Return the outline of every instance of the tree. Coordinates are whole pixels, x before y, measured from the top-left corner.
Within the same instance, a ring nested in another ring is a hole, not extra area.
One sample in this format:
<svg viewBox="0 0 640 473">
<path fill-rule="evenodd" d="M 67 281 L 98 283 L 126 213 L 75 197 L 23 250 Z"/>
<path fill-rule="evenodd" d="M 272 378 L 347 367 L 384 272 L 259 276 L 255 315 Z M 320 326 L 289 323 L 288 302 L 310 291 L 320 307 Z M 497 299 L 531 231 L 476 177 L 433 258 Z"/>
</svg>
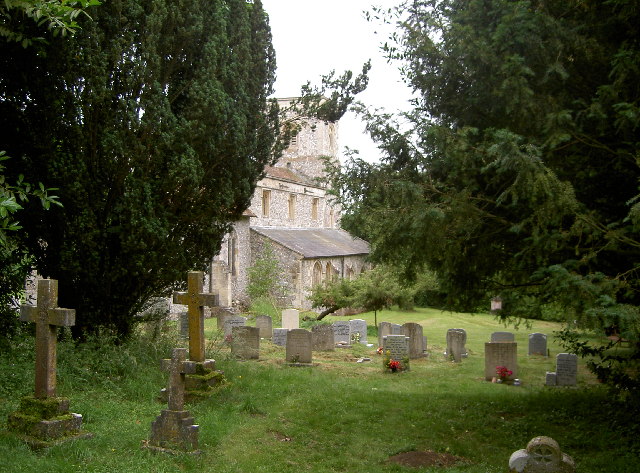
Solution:
<svg viewBox="0 0 640 473">
<path fill-rule="evenodd" d="M 263 299 L 271 305 L 276 313 L 287 296 L 289 291 L 286 286 L 286 282 L 282 281 L 283 269 L 270 242 L 265 241 L 260 249 L 259 256 L 251 267 L 248 268 L 248 273 L 249 283 L 247 287 L 247 292 L 253 303 L 259 299 Z"/>
<path fill-rule="evenodd" d="M 42 275 L 59 279 L 60 305 L 77 309 L 77 334 L 107 326 L 123 337 L 130 333 L 135 321 L 134 316 L 151 296 L 165 293 L 191 269 L 200 268 L 215 254 L 230 224 L 247 207 L 258 177 L 272 159 L 277 139 L 277 106 L 267 101 L 274 78 L 275 65 L 267 19 L 260 1 L 182 2 L 131 0 L 107 3 L 89 12 L 94 21 L 77 18 L 82 27 L 71 39 L 48 38 L 49 46 L 38 51 L 8 43 L 1 46 L 0 121 L 7 132 L 6 150 L 19 161 L 19 168 L 30 181 L 44 181 L 59 188 L 64 207 L 41 215 L 31 204 L 24 208 L 24 242 L 37 259 L 37 266 Z"/>
<path fill-rule="evenodd" d="M 624 0 L 598 1 L 414 0 L 395 9 L 398 32 L 386 47 L 390 58 L 401 59 L 405 79 L 415 92 L 412 110 L 395 120 L 391 115 L 361 109 L 369 131 L 386 155 L 379 165 L 352 159 L 343 170 L 334 168 L 334 187 L 345 210 L 341 225 L 371 242 L 374 261 L 399 261 L 408 277 L 428 267 L 437 272 L 441 289 L 448 294 L 448 307 L 469 311 L 486 305 L 489 296 L 502 296 L 504 317 L 531 317 L 552 305 L 561 307 L 566 318 L 602 333 L 613 329 L 632 342 L 633 348 L 621 358 L 614 358 L 608 348 L 569 346 L 585 355 L 597 355 L 591 366 L 602 378 L 632 391 L 640 389 L 637 375 L 627 369 L 640 357 L 639 267 L 640 255 L 638 176 L 639 79 L 638 18 L 636 2 Z"/>
</svg>

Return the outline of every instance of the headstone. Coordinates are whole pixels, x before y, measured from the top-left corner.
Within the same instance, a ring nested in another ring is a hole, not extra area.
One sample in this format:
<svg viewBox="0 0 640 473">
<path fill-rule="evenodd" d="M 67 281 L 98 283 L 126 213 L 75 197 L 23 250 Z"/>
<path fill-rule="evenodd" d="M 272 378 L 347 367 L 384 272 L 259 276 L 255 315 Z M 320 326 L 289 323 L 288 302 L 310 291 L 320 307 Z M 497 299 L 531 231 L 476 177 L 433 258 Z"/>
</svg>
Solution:
<svg viewBox="0 0 640 473">
<path fill-rule="evenodd" d="M 365 320 L 361 319 L 353 319 L 349 321 L 350 329 L 350 338 L 352 343 L 360 343 L 366 345 L 367 343 L 367 324 Z"/>
<path fill-rule="evenodd" d="M 20 309 L 20 320 L 36 323 L 35 388 L 34 398 L 30 396 L 22 398 L 19 410 L 9 414 L 7 424 L 10 431 L 21 436 L 31 447 L 38 448 L 45 447 L 73 439 L 92 436 L 88 433 L 81 433 L 82 415 L 69 412 L 69 399 L 56 397 L 56 372 L 57 326 L 71 326 L 75 325 L 75 310 L 57 307 L 58 291 L 58 281 L 51 279 L 40 279 L 37 283 L 37 305 L 22 305 Z"/>
<path fill-rule="evenodd" d="M 544 436 L 540 436 L 532 439 L 527 445 L 526 449 L 522 449 L 518 450 L 512 454 L 509 460 L 509 471 L 513 473 L 575 473 L 575 462 L 569 455 L 562 453 L 558 444 L 554 439 Z"/>
<path fill-rule="evenodd" d="M 338 321 L 333 323 L 334 341 L 335 345 L 349 345 L 351 341 L 350 336 L 350 325 L 348 321 Z"/>
<path fill-rule="evenodd" d="M 188 312 L 183 311 L 178 313 L 178 318 L 179 332 L 180 338 L 185 339 L 189 339 L 189 323 Z"/>
<path fill-rule="evenodd" d="M 274 328 L 273 331 L 272 336 L 272 340 L 273 344 L 280 346 L 286 346 L 286 341 L 287 337 L 288 329 L 282 328 Z"/>
<path fill-rule="evenodd" d="M 512 378 L 517 378 L 518 369 L 517 360 L 517 342 L 485 342 L 485 380 L 492 380 L 496 375 L 496 367 L 503 366 L 512 371 Z"/>
<path fill-rule="evenodd" d="M 406 323 L 403 325 L 404 331 L 404 335 L 409 336 L 409 359 L 415 359 L 422 358 L 424 355 L 424 341 L 423 330 L 422 326 L 416 323 Z"/>
<path fill-rule="evenodd" d="M 547 356 L 547 335 L 540 333 L 533 333 L 529 335 L 528 355 L 540 355 Z"/>
<path fill-rule="evenodd" d="M 189 271 L 188 278 L 187 292 L 174 292 L 173 297 L 174 304 L 188 305 L 189 329 L 189 359 L 193 361 L 204 362 L 205 358 L 204 317 L 204 306 L 215 307 L 219 305 L 217 294 L 203 293 L 204 277 L 204 272 L 200 271 Z"/>
<path fill-rule="evenodd" d="M 226 316 L 224 322 L 223 330 L 225 338 L 232 336 L 232 329 L 235 327 L 240 327 L 246 325 L 247 318 L 239 316 Z"/>
<path fill-rule="evenodd" d="M 321 325 L 317 325 L 312 327 L 311 331 L 312 335 L 312 343 L 314 351 L 331 351 L 335 350 L 334 334 L 332 326 L 327 324 L 323 324 Z"/>
<path fill-rule="evenodd" d="M 282 328 L 291 329 L 299 329 L 299 311 L 295 309 L 287 309 L 282 312 Z"/>
<path fill-rule="evenodd" d="M 152 424 L 150 438 L 145 447 L 151 449 L 171 453 L 179 452 L 198 453 L 198 434 L 199 426 L 193 424 L 193 420 L 188 411 L 184 411 L 185 383 L 185 374 L 195 374 L 197 364 L 192 361 L 186 361 L 187 350 L 183 348 L 174 348 L 171 359 L 161 360 L 163 369 L 170 372 L 167 389 L 168 399 L 168 409 L 163 410 Z"/>
<path fill-rule="evenodd" d="M 546 372 L 545 381 L 545 385 L 550 386 L 557 386 L 557 379 L 556 372 Z"/>
<path fill-rule="evenodd" d="M 509 332 L 493 332 L 491 335 L 491 342 L 495 343 L 504 342 L 515 342 L 515 336 L 513 333 Z"/>
<path fill-rule="evenodd" d="M 272 318 L 266 315 L 258 315 L 256 318 L 256 325 L 259 329 L 260 337 L 261 338 L 271 339 L 273 333 Z"/>
<path fill-rule="evenodd" d="M 556 382 L 558 386 L 572 386 L 577 384 L 577 379 L 578 359 L 577 355 L 568 353 L 561 353 L 556 356 Z"/>
<path fill-rule="evenodd" d="M 236 326 L 232 328 L 231 354 L 238 358 L 243 359 L 259 359 L 259 345 L 260 339 L 258 327 L 244 326 Z"/>
<path fill-rule="evenodd" d="M 383 360 L 390 359 L 400 362 L 402 369 L 409 369 L 410 337 L 403 335 L 388 335 L 383 338 Z"/>
<path fill-rule="evenodd" d="M 466 339 L 466 332 L 461 329 L 449 329 L 447 332 L 447 356 L 451 357 L 454 362 L 458 363 L 462 361 L 463 354 L 466 353 L 465 345 Z"/>
<path fill-rule="evenodd" d="M 383 337 L 391 334 L 391 326 L 392 324 L 388 322 L 381 322 L 378 326 L 378 346 L 382 348 L 383 342 Z"/>
<path fill-rule="evenodd" d="M 404 328 L 402 325 L 392 323 L 391 326 L 391 335 L 405 335 Z"/>
<path fill-rule="evenodd" d="M 312 363 L 312 333 L 303 329 L 293 329 L 288 331 L 286 345 L 286 361 L 290 363 Z"/>
<path fill-rule="evenodd" d="M 217 325 L 216 326 L 218 331 L 223 331 L 224 329 L 224 323 L 227 317 L 236 315 L 228 310 L 220 309 L 217 311 L 217 315 L 216 317 L 217 321 Z"/>
</svg>

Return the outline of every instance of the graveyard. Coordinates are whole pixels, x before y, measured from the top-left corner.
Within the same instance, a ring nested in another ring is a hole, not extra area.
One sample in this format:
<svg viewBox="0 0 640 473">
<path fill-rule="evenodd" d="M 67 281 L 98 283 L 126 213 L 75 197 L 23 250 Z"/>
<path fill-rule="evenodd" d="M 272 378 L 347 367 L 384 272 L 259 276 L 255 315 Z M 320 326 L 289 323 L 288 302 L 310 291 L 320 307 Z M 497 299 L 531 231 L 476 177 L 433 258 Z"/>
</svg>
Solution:
<svg viewBox="0 0 640 473">
<path fill-rule="evenodd" d="M 247 352 L 233 345 L 244 335 L 257 336 L 256 318 L 249 313 L 244 327 L 232 327 L 229 338 L 214 318 L 204 319 L 204 359 L 225 377 L 204 400 L 184 401 L 182 390 L 173 391 L 185 373 L 193 372 L 198 362 L 184 361 L 190 342 L 181 336 L 176 320 L 143 324 L 132 341 L 116 347 L 102 340 L 76 345 L 63 335 L 57 345 L 57 393 L 69 399 L 72 410 L 82 415 L 84 437 L 43 449 L 33 449 L 2 426 L 0 437 L 0 472 L 111 472 L 116 471 L 139 472 L 187 471 L 192 472 L 414 472 L 507 472 L 510 455 L 523 450 L 532 437 L 549 436 L 575 461 L 578 472 L 633 472 L 638 454 L 637 426 L 624 410 L 616 410 L 614 401 L 579 359 L 575 384 L 547 386 L 549 373 L 562 374 L 555 357 L 563 351 L 553 334 L 561 325 L 533 319 L 530 326 L 504 327 L 490 314 L 462 314 L 422 308 L 411 311 L 385 311 L 377 313 L 377 323 L 408 324 L 414 332 L 419 324 L 426 339 L 426 356 L 412 355 L 408 368 L 393 373 L 384 368 L 373 312 L 349 317 L 329 317 L 321 327 L 356 319 L 366 320 L 367 332 L 334 347 L 314 345 L 310 359 L 264 337 Z M 32 337 L 25 337 L 4 352 L 0 361 L 2 419 L 17 409 L 21 397 L 33 393 L 35 348 Z M 503 346 L 514 346 L 519 384 L 493 382 L 485 377 L 486 346 L 494 338 L 506 338 Z M 171 416 L 186 420 L 185 449 L 163 449 L 158 426 Z M 463 356 L 447 355 L 447 331 L 453 327 L 466 333 Z M 547 334 L 547 356 L 530 352 L 529 334 Z M 302 320 L 288 333 L 322 333 L 312 322 Z M 159 391 L 167 386 L 170 401 L 159 399 Z M 281 326 L 281 320 L 273 320 L 274 330 Z"/>
</svg>

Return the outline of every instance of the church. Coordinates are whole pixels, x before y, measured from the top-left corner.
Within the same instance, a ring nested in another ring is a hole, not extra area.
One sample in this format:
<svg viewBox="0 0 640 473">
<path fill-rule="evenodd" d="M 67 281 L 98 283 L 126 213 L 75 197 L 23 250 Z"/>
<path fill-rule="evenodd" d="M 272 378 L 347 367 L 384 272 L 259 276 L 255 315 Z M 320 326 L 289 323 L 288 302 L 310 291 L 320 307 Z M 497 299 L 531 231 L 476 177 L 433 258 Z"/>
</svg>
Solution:
<svg viewBox="0 0 640 473">
<path fill-rule="evenodd" d="M 219 294 L 221 306 L 230 308 L 248 302 L 247 288 L 249 283 L 248 270 L 262 256 L 265 245 L 269 245 L 277 258 L 281 274 L 279 284 L 285 287 L 287 296 L 283 302 L 286 306 L 302 309 L 312 308 L 307 298 L 312 287 L 325 281 L 340 278 L 353 279 L 370 267 L 366 260 L 370 248 L 366 241 L 354 237 L 340 228 L 340 209 L 331 203 L 327 190 L 328 183 L 324 170 L 324 159 L 338 160 L 338 124 L 309 119 L 293 139 L 275 166 L 265 168 L 265 177 L 258 182 L 250 206 L 223 241 L 219 254 L 215 256 L 211 264 L 210 277 L 211 291 Z M 279 99 L 282 106 L 293 99 Z"/>
</svg>

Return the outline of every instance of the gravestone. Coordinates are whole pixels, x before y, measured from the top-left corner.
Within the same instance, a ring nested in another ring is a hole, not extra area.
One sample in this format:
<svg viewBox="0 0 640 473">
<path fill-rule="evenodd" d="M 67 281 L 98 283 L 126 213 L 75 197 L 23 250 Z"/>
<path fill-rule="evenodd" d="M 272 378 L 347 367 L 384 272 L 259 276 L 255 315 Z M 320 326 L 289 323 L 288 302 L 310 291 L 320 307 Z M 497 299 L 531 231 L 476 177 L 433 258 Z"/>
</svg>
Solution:
<svg viewBox="0 0 640 473">
<path fill-rule="evenodd" d="M 179 334 L 182 339 L 189 339 L 189 321 L 188 312 L 183 311 L 178 313 L 178 318 Z"/>
<path fill-rule="evenodd" d="M 403 335 L 388 335 L 383 337 L 383 364 L 387 358 L 400 362 L 401 369 L 407 370 L 409 369 L 410 337 Z M 386 369 L 385 365 L 382 366 Z"/>
<path fill-rule="evenodd" d="M 335 347 L 333 327 L 331 325 L 323 324 L 321 325 L 317 325 L 312 327 L 311 331 L 312 335 L 312 345 L 314 351 L 334 351 Z"/>
<path fill-rule="evenodd" d="M 291 329 L 299 329 L 299 311 L 295 309 L 287 309 L 282 312 L 282 328 Z"/>
<path fill-rule="evenodd" d="M 391 334 L 391 326 L 392 324 L 388 322 L 381 322 L 378 326 L 378 346 L 382 348 L 383 342 L 383 337 Z"/>
<path fill-rule="evenodd" d="M 273 334 L 273 330 L 272 317 L 265 315 L 258 315 L 256 318 L 256 327 L 258 327 L 260 335 L 260 338 L 271 339 Z"/>
<path fill-rule="evenodd" d="M 217 330 L 222 331 L 224 330 L 224 323 L 227 317 L 232 316 L 236 315 L 235 314 L 227 310 L 221 308 L 217 311 L 216 320 L 217 318 L 216 324 Z"/>
<path fill-rule="evenodd" d="M 169 371 L 169 376 L 167 389 L 168 409 L 163 410 L 152 424 L 150 440 L 143 447 L 169 453 L 198 453 L 198 434 L 199 426 L 193 424 L 193 420 L 188 411 L 184 410 L 185 390 L 185 374 L 196 374 L 197 364 L 192 361 L 186 361 L 187 350 L 183 348 L 173 348 L 172 358 L 161 360 L 161 365 L 163 370 Z"/>
<path fill-rule="evenodd" d="M 575 462 L 569 455 L 562 453 L 558 444 L 554 439 L 544 436 L 538 436 L 529 441 L 526 448 L 518 450 L 512 454 L 509 460 L 509 471 L 513 473 L 575 473 Z"/>
<path fill-rule="evenodd" d="M 577 355 L 568 353 L 561 353 L 556 356 L 556 372 L 546 372 L 546 385 L 553 386 L 573 386 L 577 384 L 577 378 L 578 360 Z"/>
<path fill-rule="evenodd" d="M 75 325 L 75 310 L 57 307 L 58 291 L 58 281 L 51 279 L 40 279 L 37 283 L 37 306 L 22 305 L 20 309 L 20 320 L 36 323 L 35 388 L 34 396 L 22 397 L 18 411 L 9 414 L 7 424 L 8 430 L 18 435 L 33 448 L 43 448 L 74 439 L 90 437 L 92 434 L 80 432 L 82 421 L 82 415 L 69 412 L 69 399 L 56 397 L 56 372 L 57 326 L 68 327 Z"/>
<path fill-rule="evenodd" d="M 454 362 L 459 363 L 462 361 L 463 354 L 466 354 L 465 341 L 466 343 L 466 332 L 462 329 L 449 329 L 447 332 L 447 350 L 446 352 L 447 356 L 452 358 Z"/>
<path fill-rule="evenodd" d="M 533 333 L 529 335 L 528 355 L 540 355 L 547 356 L 547 335 L 540 333 Z"/>
<path fill-rule="evenodd" d="M 334 340 L 334 344 L 341 346 L 349 346 L 351 341 L 350 334 L 350 325 L 348 321 L 338 321 L 333 323 Z"/>
<path fill-rule="evenodd" d="M 416 359 L 424 357 L 424 353 L 425 345 L 422 326 L 416 323 L 405 323 L 403 326 L 405 336 L 409 337 L 409 359 Z"/>
<path fill-rule="evenodd" d="M 492 380 L 496 375 L 496 367 L 503 366 L 512 371 L 511 378 L 518 378 L 517 352 L 517 342 L 485 342 L 485 380 Z"/>
<path fill-rule="evenodd" d="M 392 323 L 391 326 L 391 335 L 403 335 L 405 334 L 403 325 L 397 324 Z"/>
<path fill-rule="evenodd" d="M 367 324 L 365 320 L 361 319 L 353 319 L 349 321 L 350 329 L 350 337 L 352 344 L 357 342 L 366 345 L 367 343 Z"/>
<path fill-rule="evenodd" d="M 203 293 L 204 277 L 204 272 L 200 271 L 190 271 L 188 275 L 187 292 L 174 292 L 173 297 L 174 304 L 188 305 L 189 331 L 189 359 L 198 362 L 205 362 L 205 356 L 204 317 L 204 306 L 215 307 L 219 305 L 217 294 Z"/>
<path fill-rule="evenodd" d="M 240 359 L 259 359 L 259 345 L 260 341 L 259 328 L 257 327 L 245 326 L 236 326 L 232 328 L 231 354 Z"/>
<path fill-rule="evenodd" d="M 240 327 L 246 325 L 247 318 L 240 316 L 226 316 L 224 322 L 223 328 L 225 339 L 233 336 L 232 331 L 234 327 Z"/>
<path fill-rule="evenodd" d="M 286 341 L 287 337 L 288 329 L 282 328 L 274 328 L 273 331 L 272 336 L 272 340 L 273 344 L 280 346 L 286 346 Z"/>
<path fill-rule="evenodd" d="M 491 335 L 491 342 L 495 343 L 504 342 L 515 342 L 515 336 L 513 333 L 509 332 L 504 332 L 498 331 L 500 332 L 493 332 Z"/>
<path fill-rule="evenodd" d="M 312 333 L 303 329 L 293 329 L 288 331 L 286 343 L 286 360 L 288 363 L 299 364 L 310 364 L 312 361 Z"/>
</svg>

